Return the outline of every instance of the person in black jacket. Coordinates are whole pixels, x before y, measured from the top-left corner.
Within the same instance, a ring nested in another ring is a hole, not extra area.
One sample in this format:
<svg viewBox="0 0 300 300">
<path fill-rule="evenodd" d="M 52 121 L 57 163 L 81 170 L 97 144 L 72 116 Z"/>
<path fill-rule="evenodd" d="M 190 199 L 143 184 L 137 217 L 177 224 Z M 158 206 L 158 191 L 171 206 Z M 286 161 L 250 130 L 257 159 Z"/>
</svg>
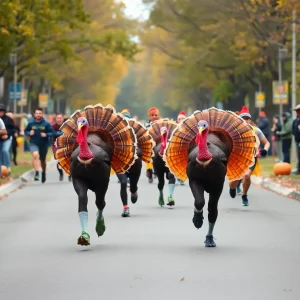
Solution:
<svg viewBox="0 0 300 300">
<path fill-rule="evenodd" d="M 15 127 L 15 132 L 13 136 L 12 135 L 12 140 L 11 149 L 13 161 L 15 165 L 17 165 L 17 161 L 16 160 L 17 156 L 17 152 L 18 148 L 17 138 L 20 134 L 20 130 L 19 126 L 17 126 L 14 116 L 12 112 L 6 112 L 6 116 L 8 116 L 13 120 Z"/>
<path fill-rule="evenodd" d="M 16 130 L 14 122 L 10 117 L 6 115 L 6 108 L 4 104 L 0 103 L 0 117 L 3 121 L 5 125 L 7 131 L 6 135 L 1 136 L 2 142 L 2 165 L 6 166 L 8 169 L 9 174 L 11 171 L 11 165 L 10 150 L 12 142 L 12 137 L 16 134 Z"/>
<path fill-rule="evenodd" d="M 269 120 L 264 111 L 261 111 L 259 115 L 259 117 L 257 121 L 257 126 L 262 132 L 268 141 L 270 142 L 270 129 Z M 262 144 L 261 143 L 260 147 L 262 150 L 264 148 Z M 269 150 L 269 155 L 271 155 L 270 151 Z"/>
<path fill-rule="evenodd" d="M 297 153 L 297 157 L 298 161 L 297 166 L 297 170 L 294 172 L 292 173 L 296 174 L 300 174 L 300 104 L 298 104 L 295 108 L 294 110 L 296 111 L 296 118 L 297 119 L 293 120 L 292 130 L 292 134 L 294 135 L 296 145 Z"/>
<path fill-rule="evenodd" d="M 281 139 L 280 135 L 276 134 L 276 132 L 280 132 L 282 128 L 281 124 L 280 117 L 277 113 L 273 118 L 273 126 L 271 130 L 273 134 L 272 139 L 272 143 L 274 143 L 275 152 L 277 157 L 277 162 L 282 161 L 282 150 Z"/>
</svg>

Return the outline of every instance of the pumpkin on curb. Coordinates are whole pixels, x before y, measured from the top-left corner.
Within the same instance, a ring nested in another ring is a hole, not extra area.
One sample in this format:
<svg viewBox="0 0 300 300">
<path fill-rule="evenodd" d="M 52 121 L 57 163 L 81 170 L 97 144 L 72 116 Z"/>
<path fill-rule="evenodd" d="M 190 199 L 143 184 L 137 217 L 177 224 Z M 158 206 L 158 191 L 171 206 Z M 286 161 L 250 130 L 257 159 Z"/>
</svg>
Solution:
<svg viewBox="0 0 300 300">
<path fill-rule="evenodd" d="M 278 162 L 280 163 L 276 163 L 273 168 L 273 173 L 274 171 L 275 176 L 282 175 L 290 175 L 292 170 L 291 169 L 291 165 L 288 163 L 282 162 Z"/>
<path fill-rule="evenodd" d="M 3 178 L 7 177 L 8 173 L 8 168 L 6 166 L 2 165 L 1 168 L 1 177 Z"/>
</svg>

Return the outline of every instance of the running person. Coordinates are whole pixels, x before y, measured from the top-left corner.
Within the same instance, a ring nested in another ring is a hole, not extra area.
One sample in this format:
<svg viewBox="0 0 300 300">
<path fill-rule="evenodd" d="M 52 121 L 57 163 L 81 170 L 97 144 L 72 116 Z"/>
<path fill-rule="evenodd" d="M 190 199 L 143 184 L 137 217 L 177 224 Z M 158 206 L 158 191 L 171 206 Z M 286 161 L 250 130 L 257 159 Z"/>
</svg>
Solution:
<svg viewBox="0 0 300 300">
<path fill-rule="evenodd" d="M 37 181 L 39 180 L 39 159 L 41 163 L 42 173 L 42 177 L 41 181 L 43 184 L 46 180 L 46 159 L 48 151 L 48 145 L 49 137 L 53 137 L 53 130 L 51 124 L 43 118 L 43 112 L 41 108 L 37 108 L 34 113 L 34 119 L 30 120 L 24 131 L 25 135 L 30 137 L 30 143 L 29 147 L 32 154 L 33 159 L 32 163 L 35 170 L 35 175 L 34 180 Z"/>
<path fill-rule="evenodd" d="M 61 113 L 57 113 L 55 118 L 55 122 L 52 125 L 53 131 L 52 150 L 54 155 L 55 155 L 57 148 L 56 144 L 55 144 L 58 137 L 63 134 L 63 132 L 59 130 L 61 126 L 66 120 L 64 117 L 65 116 Z M 59 165 L 59 163 L 57 163 L 57 168 L 59 175 L 59 180 L 62 181 L 63 181 L 64 175 L 64 173 L 62 169 Z M 69 176 L 69 181 L 71 181 L 71 176 Z"/>
<path fill-rule="evenodd" d="M 159 110 L 155 107 L 153 107 L 149 109 L 148 112 L 149 121 L 145 123 L 144 127 L 148 128 L 151 126 L 152 122 L 153 122 L 160 119 L 160 114 Z M 153 164 L 151 163 L 147 163 L 146 166 L 146 175 L 148 178 L 148 182 L 151 183 L 153 182 Z"/>
<path fill-rule="evenodd" d="M 248 206 L 249 202 L 248 201 L 248 196 L 247 194 L 249 189 L 251 185 L 251 175 L 258 175 L 260 171 L 260 168 L 258 160 L 258 154 L 255 158 L 255 162 L 253 166 L 248 169 L 245 173 L 242 180 L 242 185 L 243 189 L 242 194 L 242 202 L 243 206 Z M 270 147 L 270 144 L 262 132 L 258 127 L 251 125 L 255 134 L 256 134 L 264 148 L 260 150 L 259 154 L 264 157 L 265 156 L 266 156 Z M 251 115 L 248 110 L 247 106 L 243 106 L 240 115 L 248 124 L 251 124 Z M 235 198 L 236 194 L 236 188 L 238 185 L 240 181 L 238 180 L 236 181 L 230 182 L 230 190 L 229 190 L 231 198 Z"/>
</svg>

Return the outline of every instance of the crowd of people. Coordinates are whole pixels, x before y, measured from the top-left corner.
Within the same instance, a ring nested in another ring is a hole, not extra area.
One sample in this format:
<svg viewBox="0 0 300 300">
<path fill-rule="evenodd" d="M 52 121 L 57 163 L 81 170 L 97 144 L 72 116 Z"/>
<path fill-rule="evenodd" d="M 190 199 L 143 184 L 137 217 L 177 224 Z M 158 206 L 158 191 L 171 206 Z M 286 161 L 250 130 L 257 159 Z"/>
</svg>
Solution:
<svg viewBox="0 0 300 300">
<path fill-rule="evenodd" d="M 300 174 L 300 105 L 298 105 L 293 109 L 296 113 L 296 118 L 293 120 L 291 112 L 283 112 L 281 116 L 277 114 L 273 116 L 272 124 L 264 111 L 260 112 L 259 117 L 256 121 L 257 127 L 262 131 L 266 138 L 271 144 L 268 154 L 275 157 L 275 162 L 282 162 L 291 163 L 291 155 L 292 141 L 294 137 L 296 145 L 297 161 L 298 159 L 297 168 L 293 173 L 296 174 Z"/>
<path fill-rule="evenodd" d="M 11 163 L 17 164 L 18 137 L 25 136 L 24 151 L 30 151 L 32 155 L 32 162 L 35 173 L 34 180 L 40 181 L 40 165 L 42 170 L 41 175 L 41 181 L 43 184 L 46 180 L 46 159 L 49 147 L 50 145 L 54 154 L 56 150 L 55 142 L 57 137 L 62 134 L 59 129 L 65 120 L 64 114 L 60 113 L 54 114 L 51 119 L 47 120 L 44 117 L 43 110 L 38 108 L 34 112 L 33 116 L 27 114 L 22 118 L 23 124 L 17 124 L 13 114 L 7 110 L 4 104 L 0 103 L 0 160 L 1 166 L 5 166 L 8 171 L 8 177 L 11 173 Z M 261 111 L 255 124 L 250 117 L 250 123 L 255 126 L 257 134 L 261 141 L 261 149 L 269 142 L 267 154 L 276 157 L 276 162 L 291 162 L 291 150 L 293 135 L 296 143 L 298 163 L 297 168 L 293 173 L 300 174 L 300 105 L 296 105 L 295 110 L 297 117 L 293 120 L 290 112 L 284 112 L 282 116 L 276 115 L 273 116 L 272 125 L 265 111 Z M 144 124 L 147 129 L 152 122 L 161 118 L 159 108 L 153 107 L 148 110 L 148 120 Z M 151 164 L 147 164 L 146 169 L 146 173 L 149 183 L 152 183 L 155 176 L 153 168 Z M 179 111 L 176 122 L 180 124 L 187 116 L 184 111 Z M 235 112 L 248 120 L 250 114 L 245 106 L 242 111 Z M 57 163 L 57 168 L 60 180 L 64 180 L 64 173 Z M 125 117 L 131 117 L 129 108 L 122 111 Z M 237 192 L 241 194 L 240 183 L 237 186 Z M 247 184 L 243 182 L 244 190 L 247 190 Z M 184 183 L 178 179 L 178 181 L 182 186 Z M 20 126 L 25 129 L 22 132 Z M 137 115 L 133 117 L 137 120 Z"/>
<path fill-rule="evenodd" d="M 54 154 L 56 150 L 55 141 L 62 133 L 59 129 L 65 120 L 64 115 L 60 113 L 55 114 L 48 120 L 45 119 L 42 108 L 35 109 L 33 116 L 29 115 L 24 115 L 21 119 L 23 123 L 18 125 L 12 112 L 7 111 L 5 105 L 0 103 L 0 160 L 1 170 L 4 165 L 7 169 L 7 177 L 10 177 L 11 173 L 11 161 L 17 166 L 18 141 L 18 137 L 24 137 L 24 152 L 30 152 L 32 156 L 32 165 L 35 171 L 34 180 L 39 182 L 40 178 L 40 168 L 42 169 L 41 176 L 41 181 L 43 184 L 46 180 L 46 174 L 47 156 L 50 145 Z M 57 163 L 57 167 L 60 181 L 64 180 L 64 173 Z M 70 175 L 68 180 L 71 180 Z M 23 130 L 20 129 L 22 126 Z"/>
</svg>

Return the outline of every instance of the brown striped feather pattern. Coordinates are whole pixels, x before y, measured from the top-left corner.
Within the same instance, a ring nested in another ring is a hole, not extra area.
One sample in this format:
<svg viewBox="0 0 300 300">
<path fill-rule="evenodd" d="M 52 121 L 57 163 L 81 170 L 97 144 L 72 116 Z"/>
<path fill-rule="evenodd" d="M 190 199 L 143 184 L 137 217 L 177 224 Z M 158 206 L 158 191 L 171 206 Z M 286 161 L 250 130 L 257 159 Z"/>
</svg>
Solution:
<svg viewBox="0 0 300 300">
<path fill-rule="evenodd" d="M 71 158 L 71 154 L 78 145 L 76 142 L 78 132 L 77 127 L 77 121 L 79 117 L 84 117 L 87 119 L 89 126 L 88 134 L 93 133 L 98 134 L 104 141 L 108 143 L 113 150 L 113 154 L 111 162 L 112 167 L 116 173 L 125 173 L 134 163 L 137 158 L 137 138 L 133 128 L 129 124 L 129 123 L 123 115 L 116 112 L 113 106 L 109 105 L 104 107 L 101 103 L 94 106 L 88 105 L 82 111 L 78 110 L 73 113 L 67 121 L 63 123 L 60 129 L 64 134 L 57 138 L 57 142 L 56 142 L 58 149 L 55 156 L 62 168 L 70 175 Z"/>
<path fill-rule="evenodd" d="M 228 159 L 227 170 L 227 176 L 230 181 L 241 179 L 247 169 L 252 166 L 259 147 L 259 141 L 252 129 L 241 117 L 230 111 L 221 110 L 214 107 L 203 111 L 196 111 L 190 116 L 184 120 L 182 124 L 177 127 L 173 132 L 170 138 L 164 153 L 164 159 L 167 166 L 174 175 L 184 181 L 187 177 L 186 170 L 188 161 L 189 149 L 194 142 L 198 132 L 198 122 L 201 120 L 205 120 L 209 126 L 209 132 L 221 134 L 226 142 L 231 145 L 231 152 Z"/>
</svg>

